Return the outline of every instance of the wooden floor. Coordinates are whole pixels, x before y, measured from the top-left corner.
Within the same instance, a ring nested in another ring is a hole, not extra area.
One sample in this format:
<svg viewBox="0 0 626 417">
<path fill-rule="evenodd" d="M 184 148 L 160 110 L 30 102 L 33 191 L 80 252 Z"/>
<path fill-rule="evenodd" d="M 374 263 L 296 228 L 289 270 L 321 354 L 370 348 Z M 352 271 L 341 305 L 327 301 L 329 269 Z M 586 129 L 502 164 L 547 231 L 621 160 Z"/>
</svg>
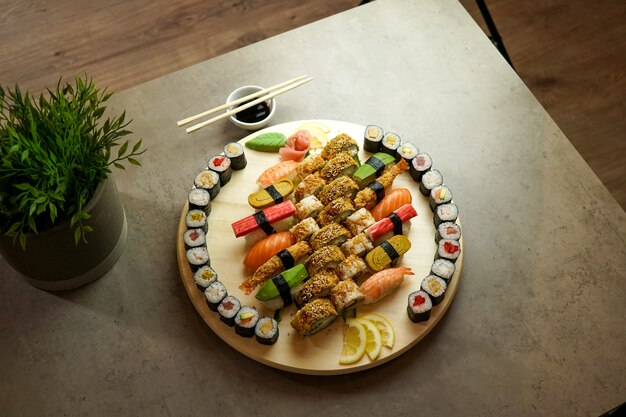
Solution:
<svg viewBox="0 0 626 417">
<path fill-rule="evenodd" d="M 0 84 L 5 86 L 17 83 L 34 93 L 54 85 L 60 76 L 68 77 L 85 72 L 93 76 L 97 83 L 114 91 L 124 89 L 229 51 L 356 6 L 360 0 L 325 0 L 307 1 L 285 0 L 130 0 L 58 0 L 54 2 L 43 0 L 0 0 Z M 486 0 L 518 73 L 622 206 L 626 209 L 626 0 Z M 474 0 L 460 0 L 475 20 L 485 27 Z"/>
</svg>

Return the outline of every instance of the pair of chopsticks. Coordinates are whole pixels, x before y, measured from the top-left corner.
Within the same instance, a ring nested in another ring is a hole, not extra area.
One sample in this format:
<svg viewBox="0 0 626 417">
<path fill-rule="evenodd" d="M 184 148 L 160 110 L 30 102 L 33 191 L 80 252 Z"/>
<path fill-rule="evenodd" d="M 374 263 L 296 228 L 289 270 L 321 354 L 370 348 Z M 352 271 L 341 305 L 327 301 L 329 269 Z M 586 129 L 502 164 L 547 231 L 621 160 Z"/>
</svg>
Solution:
<svg viewBox="0 0 626 417">
<path fill-rule="evenodd" d="M 252 99 L 257 99 L 238 107 L 236 107 L 218 116 L 192 126 L 186 129 L 186 133 L 190 133 L 214 122 L 230 116 L 268 100 L 276 96 L 300 86 L 312 80 L 314 78 L 303 75 L 267 88 L 246 96 L 224 104 L 214 108 L 178 121 L 176 125 L 182 126 L 200 118 L 224 109 L 243 103 Z"/>
</svg>

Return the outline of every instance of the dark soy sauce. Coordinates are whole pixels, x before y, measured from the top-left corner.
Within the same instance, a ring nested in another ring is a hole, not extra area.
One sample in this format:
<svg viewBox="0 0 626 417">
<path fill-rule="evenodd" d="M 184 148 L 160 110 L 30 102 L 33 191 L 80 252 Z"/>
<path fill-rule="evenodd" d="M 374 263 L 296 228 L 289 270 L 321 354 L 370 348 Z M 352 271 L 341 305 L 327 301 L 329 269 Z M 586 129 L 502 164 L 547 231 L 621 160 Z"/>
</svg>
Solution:
<svg viewBox="0 0 626 417">
<path fill-rule="evenodd" d="M 258 104 L 247 109 L 241 111 L 233 116 L 238 120 L 245 123 L 254 123 L 259 122 L 263 120 L 269 116 L 270 112 L 270 108 L 267 102 L 264 101 Z M 250 102 L 250 101 L 238 105 L 237 107 L 242 106 Z"/>
</svg>

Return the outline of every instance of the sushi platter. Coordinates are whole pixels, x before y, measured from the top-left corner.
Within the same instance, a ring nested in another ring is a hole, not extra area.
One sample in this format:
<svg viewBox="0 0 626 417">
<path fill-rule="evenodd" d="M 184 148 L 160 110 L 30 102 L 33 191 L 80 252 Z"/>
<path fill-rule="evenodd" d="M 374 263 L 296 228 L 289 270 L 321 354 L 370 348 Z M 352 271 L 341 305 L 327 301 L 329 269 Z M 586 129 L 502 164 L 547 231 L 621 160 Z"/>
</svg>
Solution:
<svg viewBox="0 0 626 417">
<path fill-rule="evenodd" d="M 311 335 L 303 336 L 291 324 L 299 309 L 293 304 L 284 306 L 277 314 L 260 301 L 251 290 L 256 284 L 247 289 L 252 274 L 243 264 L 254 243 L 241 236 L 241 228 L 260 216 L 267 222 L 267 217 L 279 219 L 284 206 L 291 206 L 293 202 L 287 199 L 279 205 L 267 204 L 272 195 L 281 200 L 288 189 L 285 184 L 277 184 L 277 188 L 260 189 L 257 180 L 266 170 L 280 162 L 278 153 L 257 151 L 245 147 L 246 164 L 242 164 L 211 199 L 202 239 L 206 242 L 201 249 L 210 256 L 194 265 L 190 260 L 188 250 L 189 226 L 188 213 L 197 200 L 202 205 L 202 195 L 194 188 L 182 210 L 177 236 L 177 256 L 181 278 L 191 302 L 203 320 L 219 338 L 241 353 L 259 362 L 285 371 L 315 375 L 333 375 L 357 372 L 383 364 L 403 354 L 425 337 L 444 315 L 454 298 L 460 281 L 463 264 L 463 239 L 460 235 L 461 225 L 459 218 L 449 229 L 458 236 L 449 241 L 446 236 L 436 244 L 434 236 L 438 233 L 433 220 L 433 212 L 441 203 L 450 203 L 451 191 L 439 183 L 441 201 L 435 203 L 420 191 L 420 185 L 408 171 L 399 174 L 385 192 L 408 190 L 412 201 L 410 228 L 376 247 L 379 258 L 391 253 L 400 256 L 396 266 L 413 270 L 392 293 L 372 304 L 360 303 L 356 305 L 356 315 L 380 314 L 392 324 L 396 339 L 393 347 L 383 349 L 374 361 L 366 355 L 354 363 L 340 364 L 339 359 L 344 341 L 344 332 L 349 315 L 340 315 L 329 325 Z M 241 337 L 239 324 L 233 328 L 216 312 L 194 276 L 194 270 L 209 267 L 218 277 L 220 286 L 248 315 L 256 314 L 260 317 L 275 317 L 274 326 L 278 326 L 278 338 L 270 344 L 259 343 L 254 337 Z M 435 300 L 428 319 L 421 321 L 407 315 L 407 302 L 413 302 L 425 279 L 442 281 L 431 273 L 434 259 L 445 241 L 457 252 L 452 276 L 445 280 L 443 299 Z M 243 145 L 263 134 L 278 133 L 288 137 L 304 126 L 314 126 L 327 140 L 346 133 L 358 143 L 358 160 L 362 163 L 373 155 L 365 150 L 364 141 L 365 126 L 341 121 L 317 120 L 312 121 L 296 121 L 273 126 L 254 133 L 238 142 Z M 212 172 L 220 173 L 220 158 L 206 156 L 210 167 L 198 167 L 198 172 L 215 182 L 219 179 Z M 286 272 L 306 274 L 306 270 L 297 261 L 295 267 Z M 373 189 L 378 199 L 379 190 Z M 321 140 L 314 134 L 313 140 Z M 407 246 L 401 246 L 408 239 Z"/>
</svg>

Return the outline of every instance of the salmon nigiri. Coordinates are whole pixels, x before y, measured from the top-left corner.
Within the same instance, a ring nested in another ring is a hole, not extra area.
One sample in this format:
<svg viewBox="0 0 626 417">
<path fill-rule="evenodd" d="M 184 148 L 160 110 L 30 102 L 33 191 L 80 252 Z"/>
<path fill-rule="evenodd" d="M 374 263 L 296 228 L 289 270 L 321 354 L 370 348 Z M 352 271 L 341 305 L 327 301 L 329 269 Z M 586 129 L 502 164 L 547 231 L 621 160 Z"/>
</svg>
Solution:
<svg viewBox="0 0 626 417">
<path fill-rule="evenodd" d="M 272 234 L 261 240 L 254 245 L 243 261 L 244 264 L 249 270 L 254 271 L 272 256 L 280 251 L 289 247 L 296 243 L 296 239 L 291 232 L 279 232 L 281 233 Z"/>
<path fill-rule="evenodd" d="M 298 162 L 290 160 L 279 163 L 265 170 L 258 178 L 257 183 L 261 188 L 266 188 L 278 180 L 284 177 L 288 178 L 293 182 L 297 175 L 297 168 L 299 164 Z"/>
<path fill-rule="evenodd" d="M 410 204 L 412 201 L 412 197 L 410 191 L 405 188 L 399 188 L 394 190 L 383 198 L 371 211 L 371 213 L 376 221 L 378 221 L 387 216 L 405 204 Z"/>
<path fill-rule="evenodd" d="M 414 275 L 411 269 L 406 267 L 400 267 L 383 270 L 372 275 L 360 285 L 359 289 L 363 295 L 363 304 L 371 304 L 376 302 L 385 297 L 402 283 L 405 275 Z"/>
</svg>

